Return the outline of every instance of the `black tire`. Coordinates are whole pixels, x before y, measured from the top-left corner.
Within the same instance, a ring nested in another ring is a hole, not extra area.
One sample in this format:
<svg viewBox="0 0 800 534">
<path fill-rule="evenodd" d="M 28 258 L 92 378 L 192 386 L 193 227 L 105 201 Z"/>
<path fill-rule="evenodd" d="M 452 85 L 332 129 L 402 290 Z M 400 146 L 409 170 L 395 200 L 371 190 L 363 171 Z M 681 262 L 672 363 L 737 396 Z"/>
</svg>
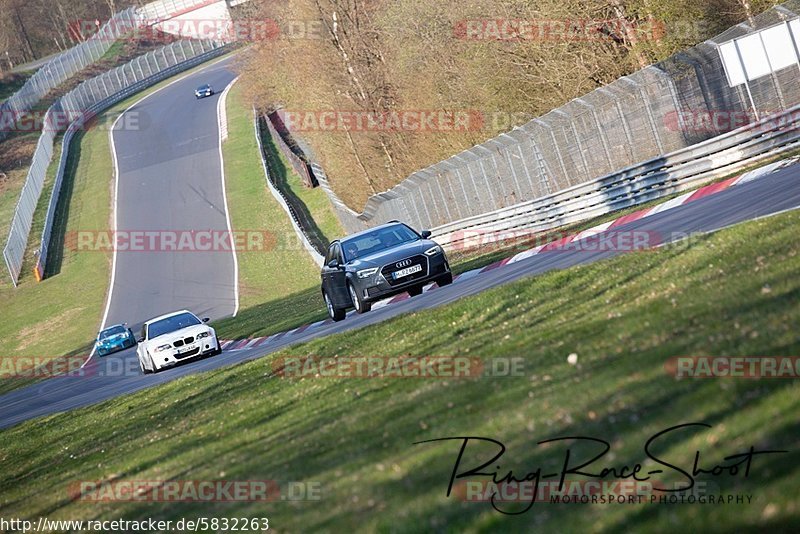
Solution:
<svg viewBox="0 0 800 534">
<path fill-rule="evenodd" d="M 137 356 L 137 359 L 139 362 L 140 369 L 144 375 L 151 374 L 153 371 L 150 370 L 145 367 L 140 359 Z"/>
<path fill-rule="evenodd" d="M 437 278 L 436 282 L 439 287 L 443 287 L 449 285 L 453 283 L 453 277 L 452 273 L 448 273 L 444 275 L 443 275 L 438 278 Z"/>
<path fill-rule="evenodd" d="M 343 320 L 346 316 L 346 310 L 334 307 L 326 292 L 323 291 L 323 297 L 325 302 L 329 317 L 336 322 Z"/>
<path fill-rule="evenodd" d="M 422 294 L 423 290 L 423 286 L 421 286 L 417 285 L 417 286 L 410 287 L 407 291 L 410 296 L 413 297 L 417 296 Z"/>
<path fill-rule="evenodd" d="M 371 302 L 365 302 L 358 298 L 357 292 L 355 290 L 352 284 L 348 283 L 347 285 L 353 306 L 359 314 L 368 313 L 371 309 Z"/>
</svg>

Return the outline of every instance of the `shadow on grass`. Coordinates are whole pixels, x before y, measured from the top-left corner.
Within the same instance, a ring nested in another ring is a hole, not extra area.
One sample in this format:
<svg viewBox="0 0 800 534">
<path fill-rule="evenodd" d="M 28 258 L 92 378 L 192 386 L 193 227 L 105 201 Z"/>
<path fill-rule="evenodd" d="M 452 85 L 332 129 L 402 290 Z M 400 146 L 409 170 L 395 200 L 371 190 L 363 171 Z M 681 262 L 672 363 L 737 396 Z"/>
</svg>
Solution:
<svg viewBox="0 0 800 534">
<path fill-rule="evenodd" d="M 45 277 L 55 276 L 61 272 L 65 252 L 64 248 L 67 235 L 67 230 L 76 174 L 82 151 L 82 141 L 85 131 L 80 128 L 73 137 L 70 144 L 66 166 L 55 214 L 50 240 L 45 268 Z"/>
<path fill-rule="evenodd" d="M 236 317 L 215 321 L 214 326 L 220 339 L 226 339 L 231 340 L 265 336 L 292 329 L 327 318 L 325 307 L 318 287 L 312 287 L 300 292 L 278 299 L 259 304 L 240 311 Z"/>
</svg>

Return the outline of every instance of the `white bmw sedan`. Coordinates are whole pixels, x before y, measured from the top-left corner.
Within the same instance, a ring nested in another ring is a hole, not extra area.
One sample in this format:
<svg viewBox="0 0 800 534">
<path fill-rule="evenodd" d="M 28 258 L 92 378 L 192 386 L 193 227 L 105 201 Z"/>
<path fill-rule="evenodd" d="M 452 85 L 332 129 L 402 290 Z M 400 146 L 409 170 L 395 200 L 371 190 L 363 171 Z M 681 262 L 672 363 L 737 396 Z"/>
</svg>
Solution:
<svg viewBox="0 0 800 534">
<path fill-rule="evenodd" d="M 217 354 L 221 352 L 220 346 L 214 329 L 204 324 L 208 319 L 201 320 L 189 311 L 184 310 L 154 318 L 144 323 L 138 343 L 137 354 L 140 368 L 144 374 L 152 373 L 186 360 L 198 357 Z"/>
</svg>

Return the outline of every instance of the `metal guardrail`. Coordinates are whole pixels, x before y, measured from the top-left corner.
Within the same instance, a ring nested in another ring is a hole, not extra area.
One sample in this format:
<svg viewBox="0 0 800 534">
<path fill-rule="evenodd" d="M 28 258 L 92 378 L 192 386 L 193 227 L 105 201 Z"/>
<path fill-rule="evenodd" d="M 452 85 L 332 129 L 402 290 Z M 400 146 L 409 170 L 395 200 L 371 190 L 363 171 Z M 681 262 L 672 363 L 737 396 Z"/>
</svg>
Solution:
<svg viewBox="0 0 800 534">
<path fill-rule="evenodd" d="M 274 122 L 276 114 L 274 111 L 265 118 L 266 124 L 277 147 L 287 160 L 298 175 L 305 186 L 312 189 L 318 185 L 313 175 L 309 170 L 308 164 L 304 161 L 295 153 L 292 150 L 286 142 L 283 136 L 278 132 Z"/>
<path fill-rule="evenodd" d="M 71 123 L 66 131 L 62 141 L 62 148 L 60 161 L 49 203 L 43 231 L 41 236 L 40 247 L 37 255 L 36 274 L 39 280 L 44 278 L 48 253 L 56 212 L 69 154 L 69 146 L 74 135 L 84 124 L 83 118 Z M 107 98 L 89 107 L 86 111 L 86 116 L 92 117 L 119 102 L 161 81 L 227 52 L 227 47 L 223 45 L 215 47 L 209 50 L 150 76 L 143 80 L 139 81 Z"/>
<path fill-rule="evenodd" d="M 466 239 L 474 239 L 474 231 L 482 232 L 503 231 L 520 229 L 545 230 L 577 222 L 656 199 L 691 188 L 701 182 L 712 180 L 740 170 L 757 162 L 800 145 L 800 104 L 790 109 L 685 149 L 652 159 L 542 198 L 446 224 L 432 229 L 433 235 L 441 245 L 450 247 Z M 466 235 L 461 233 L 468 230 L 473 231 Z"/>
</svg>

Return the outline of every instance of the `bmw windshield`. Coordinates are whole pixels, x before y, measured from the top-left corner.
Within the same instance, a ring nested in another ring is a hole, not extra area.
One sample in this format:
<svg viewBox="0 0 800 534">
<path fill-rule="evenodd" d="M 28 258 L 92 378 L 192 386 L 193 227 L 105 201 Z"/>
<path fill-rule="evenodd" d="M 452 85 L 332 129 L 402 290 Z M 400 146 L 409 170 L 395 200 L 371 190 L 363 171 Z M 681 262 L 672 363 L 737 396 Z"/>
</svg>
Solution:
<svg viewBox="0 0 800 534">
<path fill-rule="evenodd" d="M 408 227 L 400 224 L 383 228 L 342 241 L 342 248 L 345 262 L 348 263 L 362 257 L 395 247 L 402 244 L 418 240 L 421 237 Z"/>
<path fill-rule="evenodd" d="M 154 322 L 148 326 L 147 339 L 152 339 L 156 337 L 176 331 L 187 327 L 201 324 L 200 320 L 192 314 L 186 313 L 176 315 Z"/>
</svg>

